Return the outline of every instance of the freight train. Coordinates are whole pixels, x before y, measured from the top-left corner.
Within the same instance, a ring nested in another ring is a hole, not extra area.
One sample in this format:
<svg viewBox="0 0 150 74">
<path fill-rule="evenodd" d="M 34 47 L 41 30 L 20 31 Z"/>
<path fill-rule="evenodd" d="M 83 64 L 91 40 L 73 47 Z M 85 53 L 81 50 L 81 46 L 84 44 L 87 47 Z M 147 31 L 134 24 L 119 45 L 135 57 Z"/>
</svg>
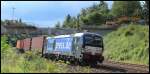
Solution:
<svg viewBox="0 0 150 74">
<path fill-rule="evenodd" d="M 103 62 L 104 58 L 103 53 L 104 49 L 103 40 L 102 36 L 99 35 L 94 33 L 87 32 L 85 33 L 78 33 L 67 35 L 62 35 L 51 37 L 44 36 L 28 38 L 22 40 L 18 40 L 17 43 L 16 47 L 19 49 L 25 51 L 23 52 L 30 50 L 34 52 L 34 50 L 43 56 L 43 57 L 58 60 L 62 60 L 69 61 L 73 63 L 75 63 L 77 62 L 96 65 L 98 62 L 101 63 Z"/>
</svg>

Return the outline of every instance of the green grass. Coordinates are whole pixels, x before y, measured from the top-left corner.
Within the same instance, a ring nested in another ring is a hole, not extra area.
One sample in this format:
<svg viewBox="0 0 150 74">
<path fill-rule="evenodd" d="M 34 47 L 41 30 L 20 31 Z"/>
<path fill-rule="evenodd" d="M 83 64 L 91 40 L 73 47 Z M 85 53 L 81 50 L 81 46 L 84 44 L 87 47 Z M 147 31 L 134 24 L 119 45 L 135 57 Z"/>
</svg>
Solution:
<svg viewBox="0 0 150 74">
<path fill-rule="evenodd" d="M 111 60 L 127 62 L 138 64 L 143 64 L 148 65 L 149 63 L 149 26 L 145 26 L 133 24 L 130 24 L 130 25 L 119 28 L 118 30 L 111 33 L 104 37 L 104 42 L 105 48 L 104 55 L 107 59 L 111 59 Z"/>
</svg>

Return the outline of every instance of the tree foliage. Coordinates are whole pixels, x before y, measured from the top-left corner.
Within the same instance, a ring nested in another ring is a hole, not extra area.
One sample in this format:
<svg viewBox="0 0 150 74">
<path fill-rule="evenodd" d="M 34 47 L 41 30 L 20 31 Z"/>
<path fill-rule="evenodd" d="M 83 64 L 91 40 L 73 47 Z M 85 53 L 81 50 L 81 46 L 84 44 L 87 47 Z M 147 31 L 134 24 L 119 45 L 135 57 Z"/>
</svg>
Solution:
<svg viewBox="0 0 150 74">
<path fill-rule="evenodd" d="M 147 24 L 149 24 L 149 1 L 145 1 L 142 8 L 143 8 L 142 11 L 143 18 L 145 19 Z"/>
<path fill-rule="evenodd" d="M 107 3 L 103 1 L 99 1 L 101 2 L 97 4 L 94 3 L 92 6 L 81 10 L 80 15 L 79 13 L 76 17 L 72 17 L 69 15 L 67 15 L 65 20 L 63 24 L 63 27 L 70 28 L 78 28 L 79 30 L 80 26 L 85 25 L 100 25 L 105 23 L 105 19 L 109 18 L 108 17 L 108 13 L 109 11 Z"/>
<path fill-rule="evenodd" d="M 98 26 L 104 24 L 108 21 L 113 21 L 119 24 L 121 24 L 125 22 L 135 22 L 140 19 L 145 18 L 147 20 L 148 20 L 149 14 L 149 1 L 145 1 L 144 5 L 143 6 L 142 8 L 142 4 L 141 6 L 140 1 L 114 1 L 111 9 L 108 9 L 108 4 L 104 1 L 100 1 L 99 3 L 95 3 L 91 6 L 87 8 L 82 8 L 81 12 L 77 15 L 78 16 L 73 17 L 68 14 L 66 17 L 65 21 L 63 23 L 63 27 L 70 28 L 78 28 L 78 30 L 81 26 L 94 25 Z M 123 16 L 128 17 L 125 21 Z"/>
<path fill-rule="evenodd" d="M 55 28 L 61 28 L 61 26 L 60 22 L 57 22 L 55 26 Z"/>
<path fill-rule="evenodd" d="M 114 1 L 114 3 L 113 3 L 111 12 L 115 17 L 118 16 L 127 16 L 140 15 L 141 7 L 140 2 L 138 1 Z"/>
<path fill-rule="evenodd" d="M 30 26 L 35 27 L 33 25 L 22 21 L 22 19 L 18 19 L 20 20 L 6 20 L 2 21 L 1 19 L 1 25 L 10 26 Z"/>
<path fill-rule="evenodd" d="M 102 14 L 98 12 L 91 12 L 93 13 L 89 14 L 82 18 L 82 20 L 85 26 L 86 25 L 99 25 L 103 23 L 104 23 L 104 18 Z"/>
</svg>

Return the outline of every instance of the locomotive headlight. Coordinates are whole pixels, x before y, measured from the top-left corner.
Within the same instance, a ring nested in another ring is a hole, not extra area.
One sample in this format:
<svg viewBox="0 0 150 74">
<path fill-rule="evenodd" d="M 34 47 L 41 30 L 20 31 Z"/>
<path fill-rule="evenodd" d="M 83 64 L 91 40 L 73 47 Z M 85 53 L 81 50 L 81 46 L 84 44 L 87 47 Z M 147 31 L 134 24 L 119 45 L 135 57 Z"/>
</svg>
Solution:
<svg viewBox="0 0 150 74">
<path fill-rule="evenodd" d="M 99 54 L 103 53 L 102 52 L 102 48 L 99 47 L 95 47 L 87 46 L 85 47 L 86 51 L 87 52 L 91 52 L 92 55 Z"/>
<path fill-rule="evenodd" d="M 102 48 L 96 47 L 95 50 L 94 54 L 95 53 L 100 53 L 101 55 L 102 51 Z"/>
</svg>

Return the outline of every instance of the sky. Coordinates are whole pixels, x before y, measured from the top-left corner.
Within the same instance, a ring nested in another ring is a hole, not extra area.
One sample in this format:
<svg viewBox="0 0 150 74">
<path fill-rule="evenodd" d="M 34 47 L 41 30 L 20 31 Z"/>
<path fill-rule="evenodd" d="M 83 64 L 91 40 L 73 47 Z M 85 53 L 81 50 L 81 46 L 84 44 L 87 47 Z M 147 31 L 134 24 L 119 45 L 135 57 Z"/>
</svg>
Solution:
<svg viewBox="0 0 150 74">
<path fill-rule="evenodd" d="M 63 22 L 67 14 L 70 14 L 71 16 L 75 16 L 80 13 L 80 12 L 82 8 L 86 8 L 89 7 L 95 3 L 99 3 L 99 1 L 1 1 L 1 20 L 4 20 L 9 19 L 9 20 L 13 19 L 13 16 L 15 20 L 16 19 L 20 19 L 21 18 L 23 22 L 25 22 L 31 24 L 32 24 L 37 27 L 54 27 L 57 22 L 59 21 L 61 23 Z M 111 8 L 113 2 L 111 1 L 105 1 L 108 3 L 108 7 Z M 14 17 L 13 15 L 13 7 L 15 8 L 14 10 Z"/>
</svg>

